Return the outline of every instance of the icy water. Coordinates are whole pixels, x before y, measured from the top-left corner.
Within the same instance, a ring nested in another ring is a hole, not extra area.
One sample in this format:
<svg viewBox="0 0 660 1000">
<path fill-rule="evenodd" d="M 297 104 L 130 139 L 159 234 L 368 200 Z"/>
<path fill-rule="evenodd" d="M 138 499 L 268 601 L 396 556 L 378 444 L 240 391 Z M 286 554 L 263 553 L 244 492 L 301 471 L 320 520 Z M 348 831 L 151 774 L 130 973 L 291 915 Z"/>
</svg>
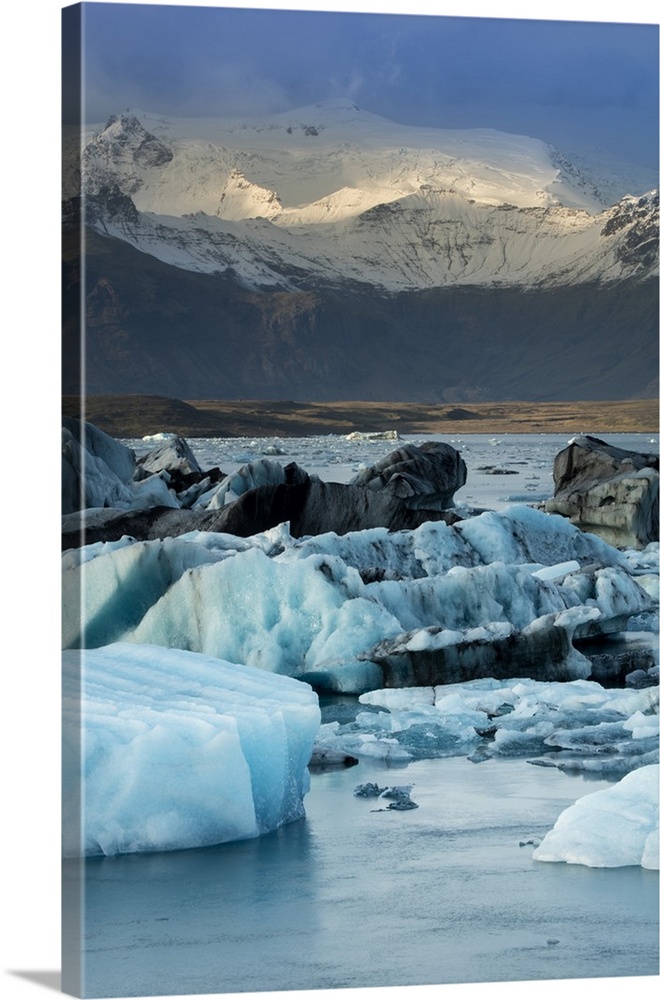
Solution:
<svg viewBox="0 0 660 1000">
<path fill-rule="evenodd" d="M 468 470 L 467 483 L 455 494 L 456 505 L 500 509 L 513 502 L 537 502 L 545 500 L 553 494 L 552 472 L 554 457 L 571 439 L 570 435 L 459 435 L 424 435 L 402 435 L 399 440 L 381 440 L 368 435 L 357 439 L 336 435 L 289 438 L 188 438 L 189 443 L 201 467 L 205 469 L 219 466 L 224 473 L 229 474 L 248 462 L 266 458 L 285 464 L 296 462 L 311 474 L 317 475 L 324 481 L 347 482 L 361 469 L 381 459 L 405 442 L 421 443 L 426 440 L 444 440 L 461 452 Z M 622 448 L 652 453 L 658 453 L 658 437 L 652 434 L 602 435 L 608 443 Z M 123 442 L 141 456 L 155 447 L 154 441 L 128 439 Z"/>
<path fill-rule="evenodd" d="M 419 761 L 399 770 L 364 762 L 353 768 L 314 775 L 306 804 L 307 818 L 262 838 L 204 850 L 88 860 L 86 864 L 87 996 L 205 993 L 658 975 L 658 875 L 642 868 L 601 869 L 532 861 L 532 850 L 563 809 L 580 796 L 609 784 L 541 769 L 519 760 L 472 763 L 463 758 Z M 355 786 L 368 780 L 384 784 L 412 784 L 417 810 L 377 812 L 374 800 L 354 797 Z"/>
<path fill-rule="evenodd" d="M 84 874 L 84 939 L 85 996 L 136 996 L 658 975 L 658 872 L 636 868 L 602 869 L 532 861 L 533 849 L 566 807 L 579 797 L 611 784 L 532 765 L 523 760 L 487 760 L 477 764 L 460 757 L 415 762 L 398 769 L 365 759 L 356 767 L 313 775 L 304 819 L 263 838 L 201 850 L 95 859 L 65 865 L 67 879 Z M 514 501 L 537 502 L 551 496 L 553 456 L 570 440 L 567 435 L 439 437 L 460 449 L 468 467 L 468 483 L 456 495 L 457 506 L 499 509 Z M 328 481 L 347 482 L 355 472 L 397 448 L 397 441 L 322 437 L 293 439 L 189 439 L 202 468 L 218 465 L 227 473 L 248 461 L 266 457 L 285 463 L 293 461 Z M 354 797 L 355 786 L 368 781 L 413 786 L 412 797 L 419 807 L 409 811 L 382 811 L 382 802 Z M 657 439 L 651 435 L 607 435 L 606 440 L 621 447 L 657 452 Z M 130 441 L 140 455 L 154 443 Z M 429 435 L 404 438 L 419 442 Z"/>
</svg>

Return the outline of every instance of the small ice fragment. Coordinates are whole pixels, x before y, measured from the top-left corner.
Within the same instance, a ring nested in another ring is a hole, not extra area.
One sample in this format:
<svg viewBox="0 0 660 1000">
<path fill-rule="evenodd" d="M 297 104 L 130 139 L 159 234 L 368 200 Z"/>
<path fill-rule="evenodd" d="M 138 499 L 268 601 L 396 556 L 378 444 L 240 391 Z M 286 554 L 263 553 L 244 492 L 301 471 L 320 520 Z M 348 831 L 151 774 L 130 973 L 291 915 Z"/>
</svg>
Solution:
<svg viewBox="0 0 660 1000">
<path fill-rule="evenodd" d="M 355 797 L 366 797 L 364 798 L 378 797 L 383 793 L 384 789 L 381 789 L 376 783 L 369 782 L 356 786 L 353 793 Z"/>
</svg>

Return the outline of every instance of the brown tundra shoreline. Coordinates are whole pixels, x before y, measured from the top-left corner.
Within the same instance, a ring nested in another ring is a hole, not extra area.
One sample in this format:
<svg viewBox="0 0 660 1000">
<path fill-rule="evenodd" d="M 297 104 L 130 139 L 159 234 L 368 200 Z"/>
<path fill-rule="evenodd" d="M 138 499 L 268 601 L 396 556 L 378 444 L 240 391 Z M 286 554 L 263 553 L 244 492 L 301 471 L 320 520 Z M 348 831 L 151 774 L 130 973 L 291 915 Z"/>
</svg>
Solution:
<svg viewBox="0 0 660 1000">
<path fill-rule="evenodd" d="M 173 432 L 185 437 L 289 437 L 322 434 L 344 435 L 354 431 L 369 432 L 397 431 L 399 435 L 414 434 L 454 435 L 489 433 L 554 433 L 567 434 L 658 433 L 658 400 L 550 402 L 433 403 L 343 401 L 324 403 L 253 400 L 198 400 L 188 401 L 148 395 L 104 395 L 85 397 L 83 415 L 80 396 L 64 396 L 62 408 L 64 416 L 80 416 L 114 437 L 135 438 L 160 432 Z"/>
</svg>

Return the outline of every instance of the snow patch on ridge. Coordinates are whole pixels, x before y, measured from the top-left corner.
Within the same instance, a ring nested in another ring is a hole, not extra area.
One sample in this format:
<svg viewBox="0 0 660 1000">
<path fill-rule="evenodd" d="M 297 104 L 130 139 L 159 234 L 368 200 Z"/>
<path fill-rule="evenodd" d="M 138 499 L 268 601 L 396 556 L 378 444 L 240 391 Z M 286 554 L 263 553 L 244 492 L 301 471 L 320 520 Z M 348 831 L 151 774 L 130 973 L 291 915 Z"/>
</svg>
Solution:
<svg viewBox="0 0 660 1000">
<path fill-rule="evenodd" d="M 281 115 L 243 121 L 220 119 L 173 119 L 135 111 L 112 119 L 86 143 L 81 163 L 85 190 L 93 199 L 110 191 L 132 200 L 136 215 L 129 226 L 117 213 L 118 197 L 95 214 L 96 226 L 165 262 L 191 271 L 235 273 L 249 287 L 297 288 L 302 283 L 355 281 L 391 291 L 461 284 L 565 284 L 593 280 L 609 280 L 649 271 L 657 248 L 657 227 L 638 237 L 642 200 L 633 198 L 633 212 L 608 209 L 596 184 L 542 140 L 484 129 L 459 130 L 405 127 L 359 109 L 350 99 L 321 103 Z M 608 222 L 617 211 L 625 224 L 615 230 Z"/>
</svg>

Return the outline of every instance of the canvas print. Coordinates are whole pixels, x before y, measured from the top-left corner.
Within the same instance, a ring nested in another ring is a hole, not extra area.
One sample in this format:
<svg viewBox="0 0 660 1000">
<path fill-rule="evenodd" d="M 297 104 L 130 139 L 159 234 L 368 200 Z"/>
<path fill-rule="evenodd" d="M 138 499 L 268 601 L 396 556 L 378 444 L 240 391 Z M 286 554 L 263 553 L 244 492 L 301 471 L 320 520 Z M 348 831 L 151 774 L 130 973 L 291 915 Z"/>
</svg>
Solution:
<svg viewBox="0 0 660 1000">
<path fill-rule="evenodd" d="M 63 8 L 62 623 L 63 669 L 63 991 L 81 997 L 193 995 L 658 976 L 658 24 L 274 9 L 83 2 Z"/>
</svg>

